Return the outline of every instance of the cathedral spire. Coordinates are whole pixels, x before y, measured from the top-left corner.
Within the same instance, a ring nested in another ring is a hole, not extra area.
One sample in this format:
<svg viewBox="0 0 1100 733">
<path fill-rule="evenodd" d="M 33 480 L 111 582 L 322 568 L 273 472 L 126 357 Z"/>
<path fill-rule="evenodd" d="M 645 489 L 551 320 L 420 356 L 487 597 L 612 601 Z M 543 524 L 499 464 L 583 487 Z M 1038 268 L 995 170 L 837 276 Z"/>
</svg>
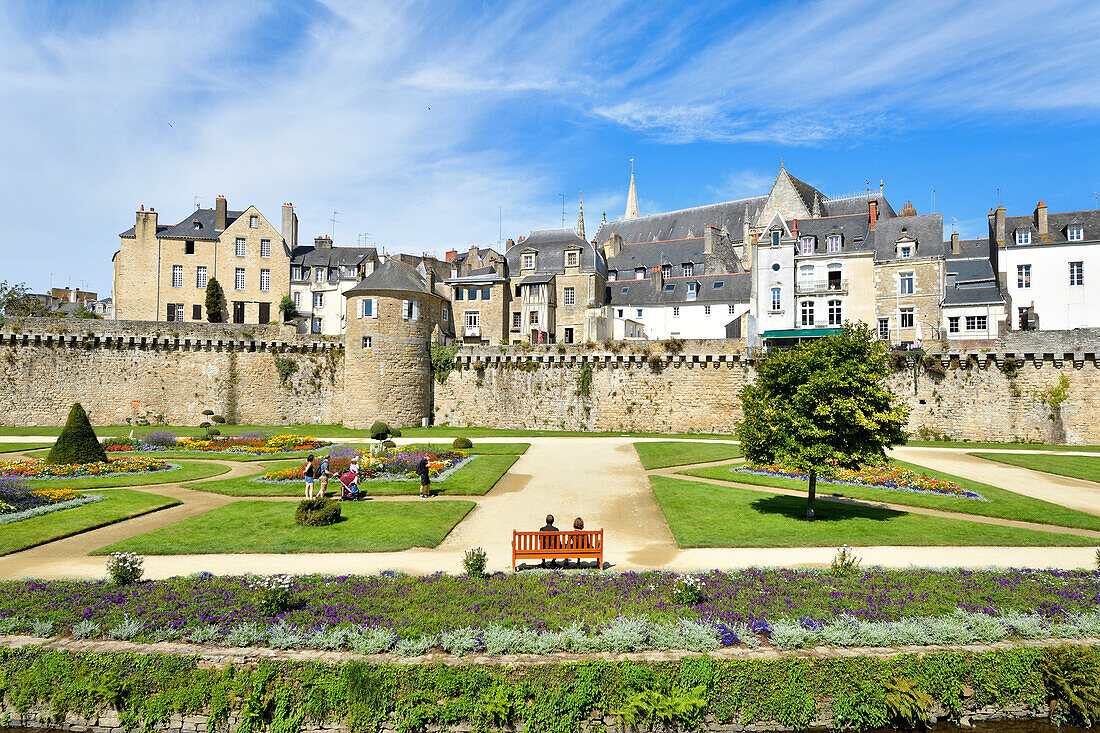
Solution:
<svg viewBox="0 0 1100 733">
<path fill-rule="evenodd" d="M 576 229 L 576 233 L 581 239 L 585 239 L 585 231 L 583 211 L 583 192 L 580 192 L 579 197 L 579 208 L 578 221 Z"/>
<path fill-rule="evenodd" d="M 631 161 L 632 167 L 628 195 L 628 199 L 626 209 L 624 215 L 624 220 L 639 218 L 640 214 L 636 189 L 634 170 L 634 160 L 632 157 Z"/>
</svg>

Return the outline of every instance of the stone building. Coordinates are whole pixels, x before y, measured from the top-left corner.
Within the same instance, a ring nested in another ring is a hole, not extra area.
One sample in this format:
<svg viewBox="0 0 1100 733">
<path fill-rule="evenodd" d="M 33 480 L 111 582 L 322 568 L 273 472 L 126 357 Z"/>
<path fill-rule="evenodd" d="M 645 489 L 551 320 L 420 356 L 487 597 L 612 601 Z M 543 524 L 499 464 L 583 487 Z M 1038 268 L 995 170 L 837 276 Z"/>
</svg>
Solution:
<svg viewBox="0 0 1100 733">
<path fill-rule="evenodd" d="M 219 196 L 213 209 L 197 209 L 177 224 L 170 226 L 159 224 L 156 210 L 141 208 L 136 214 L 135 226 L 120 235 L 120 247 L 113 257 L 114 319 L 123 320 L 156 321 L 206 321 L 208 315 L 204 306 L 208 279 L 217 278 L 225 294 L 224 313 L 227 321 L 235 323 L 266 323 L 279 319 L 278 303 L 289 291 L 290 248 L 282 236 L 253 205 L 241 211 L 229 211 L 225 197 Z"/>
<path fill-rule="evenodd" d="M 876 328 L 882 338 L 893 344 L 902 344 L 939 340 L 943 335 L 940 327 L 946 268 L 943 234 L 942 214 L 918 215 L 914 214 L 880 221 L 868 236 L 867 247 L 874 252 L 874 281 Z"/>
</svg>

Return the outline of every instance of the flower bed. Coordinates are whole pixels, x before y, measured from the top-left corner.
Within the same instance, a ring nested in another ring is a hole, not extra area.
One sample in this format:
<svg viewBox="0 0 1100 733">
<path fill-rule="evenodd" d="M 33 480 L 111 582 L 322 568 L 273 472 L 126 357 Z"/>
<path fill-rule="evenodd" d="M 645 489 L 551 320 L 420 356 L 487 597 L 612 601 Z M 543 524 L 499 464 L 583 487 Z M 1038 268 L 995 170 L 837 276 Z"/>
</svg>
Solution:
<svg viewBox="0 0 1100 733">
<path fill-rule="evenodd" d="M 75 498 L 54 503 L 41 505 L 19 511 L 4 513 L 4 507 L 0 504 L 0 525 L 13 523 L 62 510 L 69 509 L 104 500 L 104 496 L 96 494 L 78 494 Z"/>
<path fill-rule="evenodd" d="M 469 459 L 468 453 L 460 450 L 438 451 L 429 451 L 412 447 L 400 447 L 388 449 L 375 457 L 354 446 L 339 446 L 329 451 L 329 469 L 338 475 L 345 472 L 353 458 L 358 457 L 360 481 L 377 480 L 410 480 L 418 478 L 414 470 L 422 458 L 427 458 L 430 476 L 435 479 Z M 296 466 L 284 469 L 268 471 L 261 476 L 259 480 L 270 482 L 301 481 L 301 466 Z"/>
<path fill-rule="evenodd" d="M 0 516 L 17 513 L 59 503 L 73 500 L 79 498 L 80 494 L 70 489 L 62 488 L 37 486 L 32 488 L 19 476 L 9 475 L 0 477 Z"/>
<path fill-rule="evenodd" d="M 19 476 L 31 478 L 90 477 L 108 475 L 121 475 L 142 474 L 159 471 L 168 470 L 171 466 L 163 461 L 150 458 L 129 456 L 125 457 L 110 458 L 106 463 L 98 462 L 79 464 L 50 464 L 40 459 L 26 459 L 7 461 L 0 461 L 0 475 Z"/>
<path fill-rule="evenodd" d="M 330 445 L 329 442 L 310 437 L 294 435 L 269 436 L 261 433 L 243 433 L 237 436 L 206 438 L 177 437 L 166 431 L 159 431 L 137 438 L 111 438 L 103 441 L 104 449 L 109 452 L 131 452 L 172 451 L 214 453 L 240 453 L 258 455 L 312 451 Z"/>
<path fill-rule="evenodd" d="M 838 467 L 833 469 L 830 476 L 819 476 L 819 480 L 831 483 L 855 486 L 953 497 L 981 501 L 989 500 L 975 492 L 964 489 L 951 481 L 930 477 L 907 469 L 886 465 L 884 466 L 864 466 L 857 470 Z M 779 464 L 766 464 L 731 469 L 731 472 L 808 480 L 807 475 L 796 469 Z"/>
</svg>

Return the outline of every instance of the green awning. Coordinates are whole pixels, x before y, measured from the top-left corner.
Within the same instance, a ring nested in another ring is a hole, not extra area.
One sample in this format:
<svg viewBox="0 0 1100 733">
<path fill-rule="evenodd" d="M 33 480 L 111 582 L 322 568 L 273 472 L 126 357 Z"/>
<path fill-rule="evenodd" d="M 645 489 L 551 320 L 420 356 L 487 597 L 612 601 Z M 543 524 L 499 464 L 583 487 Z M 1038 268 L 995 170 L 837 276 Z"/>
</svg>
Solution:
<svg viewBox="0 0 1100 733">
<path fill-rule="evenodd" d="M 838 327 L 831 328 L 801 329 L 778 330 L 768 331 L 761 333 L 760 337 L 764 339 L 807 338 L 813 338 L 837 334 L 844 329 Z"/>
</svg>

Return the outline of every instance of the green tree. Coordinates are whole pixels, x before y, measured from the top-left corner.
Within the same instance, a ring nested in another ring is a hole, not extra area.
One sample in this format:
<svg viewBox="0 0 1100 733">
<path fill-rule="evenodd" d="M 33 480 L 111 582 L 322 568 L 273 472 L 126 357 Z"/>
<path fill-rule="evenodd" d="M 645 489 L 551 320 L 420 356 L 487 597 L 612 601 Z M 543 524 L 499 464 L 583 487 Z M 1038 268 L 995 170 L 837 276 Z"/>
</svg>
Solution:
<svg viewBox="0 0 1100 733">
<path fill-rule="evenodd" d="M 73 403 L 66 423 L 46 458 L 46 463 L 74 464 L 100 462 L 106 462 L 107 456 L 95 433 L 85 412 L 80 403 Z"/>
<path fill-rule="evenodd" d="M 293 300 L 290 295 L 284 295 L 279 304 L 279 308 L 281 312 L 283 321 L 285 323 L 293 320 L 298 316 Z"/>
<path fill-rule="evenodd" d="M 24 283 L 10 283 L 6 281 L 0 281 L 0 316 L 22 316 L 45 317 L 49 315 L 46 305 L 38 298 L 32 295 Z"/>
<path fill-rule="evenodd" d="M 906 441 L 904 428 L 909 408 L 897 403 L 893 394 L 882 383 L 890 371 L 885 346 L 865 324 L 847 325 L 840 333 L 808 342 L 788 351 L 772 351 L 757 367 L 757 380 L 740 391 L 744 417 L 736 432 L 747 460 L 755 464 L 779 462 L 802 471 L 810 478 L 806 518 L 813 519 L 817 476 L 828 475 L 838 466 L 855 468 L 862 464 L 876 464 L 885 461 L 885 448 Z"/>
<path fill-rule="evenodd" d="M 79 308 L 72 313 L 72 317 L 84 319 L 95 319 L 102 320 L 102 317 L 82 304 Z"/>
<path fill-rule="evenodd" d="M 224 293 L 222 288 L 216 278 L 211 277 L 208 281 L 206 289 L 205 306 L 208 322 L 215 323 L 223 322 L 225 318 L 224 299 Z"/>
</svg>

